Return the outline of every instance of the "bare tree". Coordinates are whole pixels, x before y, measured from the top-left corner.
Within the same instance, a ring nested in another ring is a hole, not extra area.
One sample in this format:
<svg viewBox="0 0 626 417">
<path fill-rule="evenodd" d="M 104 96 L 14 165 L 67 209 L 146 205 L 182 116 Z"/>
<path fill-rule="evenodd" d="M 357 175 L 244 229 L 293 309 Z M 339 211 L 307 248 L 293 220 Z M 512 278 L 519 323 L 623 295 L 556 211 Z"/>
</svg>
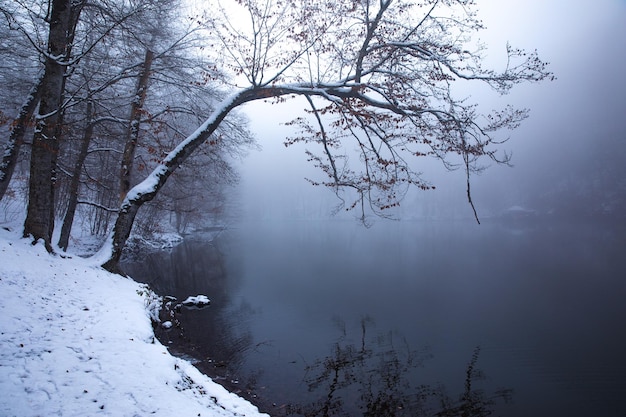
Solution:
<svg viewBox="0 0 626 417">
<path fill-rule="evenodd" d="M 467 173 L 470 205 L 469 177 L 481 156 L 505 164 L 509 158 L 497 155 L 498 130 L 516 127 L 527 115 L 527 111 L 510 107 L 482 116 L 475 106 L 455 97 L 453 84 L 465 81 L 485 82 L 500 94 L 507 93 L 515 84 L 552 79 L 552 75 L 537 55 L 507 46 L 507 65 L 500 71 L 482 69 L 480 50 L 469 47 L 472 34 L 482 28 L 471 0 L 434 0 L 419 2 L 396 0 L 326 2 L 312 1 L 293 2 L 238 0 L 239 10 L 230 11 L 214 3 L 211 10 L 221 10 L 222 15 L 208 21 L 207 26 L 215 37 L 212 49 L 219 49 L 219 63 L 248 84 L 236 90 L 190 135 L 178 144 L 144 180 L 129 191 L 121 205 L 111 237 L 101 253 L 107 257 L 103 267 L 120 273 L 118 261 L 140 207 L 155 197 L 175 170 L 203 143 L 209 139 L 231 112 L 247 102 L 272 98 L 279 101 L 295 96 L 304 96 L 308 101 L 314 123 L 299 118 L 303 134 L 292 140 L 320 145 L 321 155 L 310 153 L 310 159 L 327 174 L 327 180 L 318 183 L 336 190 L 353 190 L 355 197 L 348 207 L 360 207 L 364 217 L 367 207 L 378 213 L 397 204 L 408 185 L 426 189 L 432 186 L 410 167 L 409 158 L 429 156 L 445 160 L 448 155 L 458 155 Z M 349 142 L 353 142 L 359 157 L 358 169 L 352 168 L 339 150 Z M 242 25 L 241 12 L 248 14 Z"/>
<path fill-rule="evenodd" d="M 54 221 L 54 186 L 56 175 L 56 163 L 62 102 L 64 90 L 66 69 L 69 63 L 74 32 L 83 3 L 66 0 L 53 0 L 51 4 L 50 13 L 47 19 L 50 27 L 45 58 L 45 67 L 41 87 L 39 109 L 31 152 L 31 160 L 28 207 L 24 228 L 24 237 L 31 236 L 36 240 L 42 239 L 50 251 Z"/>
<path fill-rule="evenodd" d="M 141 3 L 146 9 L 127 18 L 129 11 L 106 11 L 110 21 L 121 22 L 100 45 L 95 45 L 88 56 L 83 57 L 80 64 L 68 82 L 68 93 L 75 100 L 66 107 L 74 117 L 74 139 L 65 140 L 61 163 L 66 166 L 67 181 L 58 188 L 65 213 L 59 245 L 62 249 L 67 248 L 74 213 L 80 206 L 87 207 L 91 214 L 83 217 L 94 223 L 92 230 L 103 231 L 116 210 L 120 189 L 124 195 L 135 179 L 155 167 L 165 153 L 184 137 L 183 131 L 187 126 L 199 123 L 210 112 L 219 92 L 213 81 L 218 75 L 212 64 L 198 54 L 201 45 L 198 31 L 177 12 L 177 0 L 165 2 Z M 223 155 L 246 147 L 251 141 L 250 135 L 235 124 L 223 125 L 221 134 L 230 139 L 204 152 L 196 153 L 195 162 L 179 173 L 175 187 L 168 187 L 152 205 L 150 212 L 144 211 L 138 220 L 136 231 L 146 234 L 161 227 L 172 211 L 182 207 L 174 201 L 183 197 L 178 192 L 203 179 L 208 186 L 201 187 L 211 194 L 218 190 L 220 180 L 234 177 Z M 83 14 L 83 27 L 99 27 L 92 9 L 87 8 Z M 186 211 L 197 213 L 213 205 L 197 204 Z M 82 112 L 85 103 L 92 103 L 93 115 L 85 117 Z M 197 193 L 188 191 L 185 199 L 198 203 Z M 88 144 L 93 136 L 93 150 Z M 84 194 L 79 198 L 81 188 Z"/>
<path fill-rule="evenodd" d="M 78 204 L 79 193 L 81 173 L 84 162 L 88 154 L 91 141 L 96 123 L 93 119 L 94 110 L 93 109 L 94 105 L 91 100 L 86 103 L 86 112 L 84 132 L 80 145 L 79 153 L 74 163 L 69 186 L 66 211 L 64 216 L 60 235 L 58 243 L 59 248 L 65 251 L 68 247 L 71 230 Z"/>
<path fill-rule="evenodd" d="M 24 35 L 28 28 L 32 33 L 36 33 L 40 22 L 35 16 L 34 9 L 28 14 L 16 4 L 0 4 L 0 15 L 3 22 L 0 29 L 0 55 L 2 59 L 0 66 L 0 82 L 4 87 L 1 95 L 3 107 L 0 111 L 0 127 L 6 122 L 8 126 L 6 142 L 2 141 L 4 145 L 4 150 L 0 164 L 0 200 L 5 196 L 15 169 L 18 164 L 21 149 L 28 131 L 32 128 L 33 122 L 32 118 L 39 102 L 39 94 L 43 73 L 39 65 L 38 54 Z"/>
<path fill-rule="evenodd" d="M 42 64 L 40 78 L 31 77 L 36 82 L 14 121 L 0 168 L 0 194 L 4 195 L 14 169 L 26 129 L 30 125 L 33 114 L 38 105 L 38 113 L 35 117 L 33 140 L 30 149 L 30 171 L 27 215 L 24 227 L 24 235 L 44 240 L 50 250 L 50 240 L 54 226 L 56 191 L 58 177 L 57 160 L 60 150 L 61 137 L 66 127 L 64 120 L 66 110 L 81 101 L 66 89 L 67 81 L 84 57 L 117 26 L 134 13 L 134 11 L 109 23 L 79 28 L 81 12 L 87 7 L 102 17 L 117 8 L 113 2 L 105 1 L 95 4 L 81 0 L 75 1 L 54 0 L 38 2 L 16 2 L 0 5 L 0 12 L 8 23 L 9 28 L 21 36 L 20 42 L 29 48 L 13 46 L 18 50 L 26 50 L 32 64 Z M 12 74 L 11 79 L 18 79 L 29 65 L 25 64 L 2 67 L 3 74 Z"/>
</svg>

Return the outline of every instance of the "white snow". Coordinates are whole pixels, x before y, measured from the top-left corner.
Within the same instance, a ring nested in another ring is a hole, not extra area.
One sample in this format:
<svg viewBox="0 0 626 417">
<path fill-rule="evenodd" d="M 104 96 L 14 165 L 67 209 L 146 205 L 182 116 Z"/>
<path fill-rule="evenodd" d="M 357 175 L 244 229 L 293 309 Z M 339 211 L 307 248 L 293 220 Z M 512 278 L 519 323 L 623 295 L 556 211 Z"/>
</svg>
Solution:
<svg viewBox="0 0 626 417">
<path fill-rule="evenodd" d="M 19 238 L 18 233 L 0 229 L 0 416 L 146 416 L 261 416 L 256 407 L 215 383 L 187 361 L 173 357 L 154 337 L 149 312 L 159 300 L 148 288 L 129 279 L 108 273 L 93 265 L 93 261 L 76 257 L 70 258 L 49 255 L 41 244 L 33 246 L 29 240 Z"/>
<path fill-rule="evenodd" d="M 131 200 L 139 198 L 139 196 L 146 194 L 151 193 L 155 191 L 160 177 L 164 175 L 167 170 L 166 164 L 159 164 L 145 179 L 131 189 L 126 196 L 122 205 L 126 205 Z"/>
<path fill-rule="evenodd" d="M 204 295 L 198 295 L 196 296 L 190 296 L 185 299 L 182 303 L 183 305 L 188 306 L 194 305 L 197 306 L 204 306 L 210 304 L 210 301 L 208 297 Z"/>
</svg>

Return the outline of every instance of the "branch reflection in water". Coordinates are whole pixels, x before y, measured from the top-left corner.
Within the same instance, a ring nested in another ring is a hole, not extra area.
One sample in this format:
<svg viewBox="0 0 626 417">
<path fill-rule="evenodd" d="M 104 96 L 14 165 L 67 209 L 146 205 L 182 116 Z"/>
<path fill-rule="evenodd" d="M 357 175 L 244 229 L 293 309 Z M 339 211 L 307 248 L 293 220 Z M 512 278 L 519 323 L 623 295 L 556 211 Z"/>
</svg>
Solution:
<svg viewBox="0 0 626 417">
<path fill-rule="evenodd" d="M 498 403 L 506 404 L 512 401 L 512 389 L 501 389 L 489 394 L 480 388 L 480 382 L 486 378 L 482 371 L 477 367 L 481 346 L 475 348 L 465 371 L 464 391 L 455 397 L 448 396 L 445 385 L 416 384 L 410 373 L 421 366 L 432 356 L 428 348 L 413 350 L 402 335 L 390 332 L 369 336 L 367 330 L 373 326 L 373 320 L 367 315 L 360 320 L 361 333 L 359 342 L 352 341 L 347 335 L 345 322 L 335 316 L 333 320 L 342 333 L 334 344 L 330 355 L 306 366 L 304 378 L 311 396 L 317 399 L 308 404 L 288 404 L 279 408 L 283 415 L 313 417 L 348 416 L 381 417 L 411 416 L 463 417 L 479 417 L 491 415 Z"/>
</svg>

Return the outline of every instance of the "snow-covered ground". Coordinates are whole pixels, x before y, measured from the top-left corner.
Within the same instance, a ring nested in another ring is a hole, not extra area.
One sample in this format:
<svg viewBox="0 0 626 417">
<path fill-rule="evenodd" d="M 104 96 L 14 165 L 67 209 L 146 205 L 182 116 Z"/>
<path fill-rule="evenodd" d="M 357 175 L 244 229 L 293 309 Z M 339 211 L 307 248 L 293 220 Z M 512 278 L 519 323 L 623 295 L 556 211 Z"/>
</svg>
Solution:
<svg viewBox="0 0 626 417">
<path fill-rule="evenodd" d="M 96 415 L 119 416 L 261 416 L 257 408 L 245 400 L 229 392 L 201 373 L 187 361 L 173 357 L 154 337 L 150 319 L 150 311 L 158 301 L 146 287 L 129 279 L 110 274 L 94 265 L 92 261 L 77 257 L 65 258 L 49 255 L 41 244 L 33 246 L 29 240 L 21 239 L 18 232 L 0 228 L 0 416 L 87 416 Z"/>
</svg>

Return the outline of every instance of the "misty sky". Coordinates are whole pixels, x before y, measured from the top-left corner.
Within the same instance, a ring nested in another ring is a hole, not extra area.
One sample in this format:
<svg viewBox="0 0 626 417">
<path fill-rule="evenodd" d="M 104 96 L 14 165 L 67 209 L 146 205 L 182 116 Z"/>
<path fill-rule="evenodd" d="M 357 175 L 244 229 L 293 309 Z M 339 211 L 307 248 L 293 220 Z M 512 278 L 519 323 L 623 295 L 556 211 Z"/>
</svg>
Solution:
<svg viewBox="0 0 626 417">
<path fill-rule="evenodd" d="M 536 181 L 541 168 L 549 164 L 565 170 L 577 170 L 576 163 L 588 147 L 607 137 L 617 138 L 626 143 L 626 0 L 476 0 L 487 29 L 480 34 L 480 39 L 489 44 L 487 63 L 496 68 L 504 63 L 506 41 L 515 47 L 538 50 L 541 58 L 551 63 L 550 68 L 557 77 L 557 81 L 519 86 L 503 98 L 481 92 L 473 93 L 472 97 L 487 109 L 497 108 L 507 103 L 530 108 L 531 116 L 521 127 L 511 133 L 511 140 L 503 146 L 513 153 L 514 168 L 495 166 L 474 181 L 477 207 L 508 189 L 507 204 L 515 204 L 515 187 L 526 181 Z M 259 152 L 253 151 L 241 165 L 242 183 L 239 191 L 245 196 L 244 211 L 248 213 L 271 212 L 289 213 L 305 207 L 329 213 L 335 201 L 330 191 L 314 189 L 302 178 L 312 171 L 301 148 L 285 149 L 282 143 L 290 129 L 279 124 L 297 115 L 297 100 L 285 106 L 271 106 L 265 103 L 254 103 L 246 107 L 251 127 L 263 149 Z M 441 199 L 442 194 L 463 205 L 464 199 L 463 175 L 459 172 L 447 173 L 436 169 L 426 177 L 439 187 L 437 195 L 410 195 L 407 199 L 408 206 L 430 198 Z"/>
</svg>

